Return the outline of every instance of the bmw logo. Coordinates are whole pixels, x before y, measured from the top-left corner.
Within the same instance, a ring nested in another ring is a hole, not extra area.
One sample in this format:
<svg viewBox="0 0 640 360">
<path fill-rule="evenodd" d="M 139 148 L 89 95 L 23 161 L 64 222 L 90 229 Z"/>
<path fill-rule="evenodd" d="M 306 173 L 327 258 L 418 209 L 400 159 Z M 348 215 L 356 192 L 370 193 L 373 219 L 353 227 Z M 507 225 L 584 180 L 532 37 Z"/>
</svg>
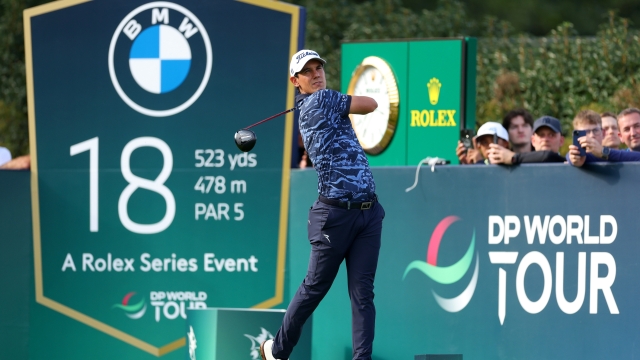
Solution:
<svg viewBox="0 0 640 360">
<path fill-rule="evenodd" d="M 109 72 L 114 88 L 123 101 L 133 109 L 147 116 L 162 117 L 174 115 L 188 108 L 199 98 L 208 82 L 212 64 L 212 53 L 210 41 L 205 28 L 195 15 L 182 6 L 174 3 L 161 1 L 144 4 L 130 12 L 120 23 L 113 35 L 109 50 Z"/>
</svg>

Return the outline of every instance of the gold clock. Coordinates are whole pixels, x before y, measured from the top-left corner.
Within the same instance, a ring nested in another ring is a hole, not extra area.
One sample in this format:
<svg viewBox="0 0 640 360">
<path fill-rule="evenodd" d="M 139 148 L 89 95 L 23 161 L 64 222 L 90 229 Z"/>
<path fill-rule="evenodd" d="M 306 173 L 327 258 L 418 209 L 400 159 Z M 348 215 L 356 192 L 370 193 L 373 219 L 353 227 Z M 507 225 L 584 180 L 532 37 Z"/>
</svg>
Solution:
<svg viewBox="0 0 640 360">
<path fill-rule="evenodd" d="M 366 153 L 375 155 L 380 153 L 387 148 L 395 132 L 398 120 L 399 102 L 399 93 L 395 76 L 388 63 L 379 57 L 371 56 L 364 59 L 354 71 L 348 87 L 347 94 L 358 96 L 368 96 L 376 100 L 378 106 L 376 110 L 366 115 L 350 114 L 351 122 L 360 143 Z"/>
</svg>

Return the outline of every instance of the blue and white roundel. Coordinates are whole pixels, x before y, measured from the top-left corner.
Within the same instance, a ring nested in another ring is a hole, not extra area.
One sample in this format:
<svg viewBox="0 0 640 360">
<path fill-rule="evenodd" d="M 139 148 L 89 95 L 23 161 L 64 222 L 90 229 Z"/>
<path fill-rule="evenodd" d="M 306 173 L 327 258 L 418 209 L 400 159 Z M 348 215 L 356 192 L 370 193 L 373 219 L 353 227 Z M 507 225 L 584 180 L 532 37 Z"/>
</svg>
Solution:
<svg viewBox="0 0 640 360">
<path fill-rule="evenodd" d="M 144 115 L 154 117 L 166 117 L 175 115 L 191 107 L 203 93 L 209 82 L 212 68 L 212 47 L 206 28 L 196 15 L 181 5 L 167 1 L 153 1 L 137 7 L 128 13 L 120 22 L 114 32 L 109 45 L 108 62 L 109 75 L 116 93 L 130 108 Z"/>
<path fill-rule="evenodd" d="M 175 28 L 165 25 L 156 25 L 143 30 L 133 43 L 130 54 L 129 61 L 130 70 L 135 80 L 143 89 L 154 94 L 167 93 L 177 88 L 185 79 L 188 75 L 191 63 L 191 50 L 187 39 Z"/>
</svg>

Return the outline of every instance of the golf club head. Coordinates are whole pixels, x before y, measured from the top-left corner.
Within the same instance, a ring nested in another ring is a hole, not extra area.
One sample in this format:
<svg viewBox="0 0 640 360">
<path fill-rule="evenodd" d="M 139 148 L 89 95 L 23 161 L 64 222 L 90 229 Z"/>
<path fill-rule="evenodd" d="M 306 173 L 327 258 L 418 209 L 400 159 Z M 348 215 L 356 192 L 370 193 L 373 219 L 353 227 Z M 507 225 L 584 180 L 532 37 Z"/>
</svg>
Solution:
<svg viewBox="0 0 640 360">
<path fill-rule="evenodd" d="M 236 145 L 241 151 L 246 152 L 250 151 L 255 145 L 257 139 L 255 134 L 253 131 L 246 129 L 240 129 L 235 134 L 235 141 Z"/>
</svg>

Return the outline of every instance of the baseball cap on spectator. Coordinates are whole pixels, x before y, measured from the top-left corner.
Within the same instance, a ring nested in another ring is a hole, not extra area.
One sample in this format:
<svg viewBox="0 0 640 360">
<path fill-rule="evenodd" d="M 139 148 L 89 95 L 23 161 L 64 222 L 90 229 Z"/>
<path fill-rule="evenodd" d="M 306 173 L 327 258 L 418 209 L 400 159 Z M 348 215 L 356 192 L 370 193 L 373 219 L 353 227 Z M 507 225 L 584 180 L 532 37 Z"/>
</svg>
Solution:
<svg viewBox="0 0 640 360">
<path fill-rule="evenodd" d="M 561 125 L 559 120 L 551 116 L 541 116 L 543 117 L 537 119 L 534 123 L 533 130 L 534 134 L 540 127 L 545 127 L 545 126 L 549 128 L 556 133 L 558 133 L 562 134 Z"/>
<path fill-rule="evenodd" d="M 509 138 L 507 130 L 500 124 L 496 122 L 486 122 L 479 128 L 477 134 L 477 138 L 486 135 L 491 135 L 496 134 L 500 138 L 508 142 Z"/>
<path fill-rule="evenodd" d="M 324 66 L 326 63 L 326 61 L 320 57 L 318 53 L 312 50 L 305 49 L 299 51 L 292 56 L 290 64 L 290 76 L 293 77 L 297 73 L 301 71 L 305 64 L 309 61 L 313 59 L 318 59 Z"/>
</svg>

